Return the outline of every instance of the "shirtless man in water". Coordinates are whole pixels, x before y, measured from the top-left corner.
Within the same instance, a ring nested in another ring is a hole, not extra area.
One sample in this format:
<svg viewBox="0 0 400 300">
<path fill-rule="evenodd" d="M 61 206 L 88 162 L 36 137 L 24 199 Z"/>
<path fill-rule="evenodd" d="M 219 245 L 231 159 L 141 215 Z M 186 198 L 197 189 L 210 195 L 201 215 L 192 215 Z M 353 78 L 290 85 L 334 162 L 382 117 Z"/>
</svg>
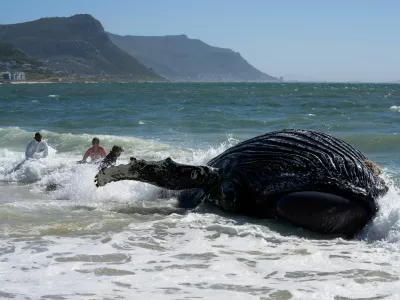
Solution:
<svg viewBox="0 0 400 300">
<path fill-rule="evenodd" d="M 83 157 L 82 162 L 86 162 L 87 158 L 89 157 L 91 158 L 91 162 L 93 162 L 103 158 L 107 156 L 107 152 L 104 147 L 100 146 L 100 141 L 96 136 L 92 141 L 92 147 L 89 148 L 86 152 Z"/>
</svg>

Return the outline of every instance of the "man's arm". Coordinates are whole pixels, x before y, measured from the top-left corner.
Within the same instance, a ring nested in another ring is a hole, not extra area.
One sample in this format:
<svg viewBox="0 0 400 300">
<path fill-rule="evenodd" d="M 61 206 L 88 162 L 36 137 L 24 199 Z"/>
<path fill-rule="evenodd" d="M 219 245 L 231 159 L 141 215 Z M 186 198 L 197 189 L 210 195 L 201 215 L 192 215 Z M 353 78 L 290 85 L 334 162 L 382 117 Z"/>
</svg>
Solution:
<svg viewBox="0 0 400 300">
<path fill-rule="evenodd" d="M 48 146 L 46 142 L 44 140 L 43 143 L 43 149 L 44 147 L 42 157 L 44 158 L 48 156 Z"/>
<path fill-rule="evenodd" d="M 27 146 L 25 153 L 26 159 L 28 159 L 32 157 L 35 152 L 35 146 L 36 146 L 34 141 L 31 141 Z"/>
<path fill-rule="evenodd" d="M 86 161 L 86 160 L 92 153 L 92 148 L 89 148 L 84 155 L 82 161 Z"/>
</svg>

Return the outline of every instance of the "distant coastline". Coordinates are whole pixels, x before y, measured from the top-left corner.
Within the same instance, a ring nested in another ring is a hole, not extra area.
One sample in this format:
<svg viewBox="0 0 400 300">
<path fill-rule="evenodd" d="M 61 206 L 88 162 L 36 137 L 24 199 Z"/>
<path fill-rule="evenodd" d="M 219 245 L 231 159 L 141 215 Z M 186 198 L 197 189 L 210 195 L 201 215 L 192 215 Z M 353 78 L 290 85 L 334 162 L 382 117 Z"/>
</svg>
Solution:
<svg viewBox="0 0 400 300">
<path fill-rule="evenodd" d="M 143 79 L 144 80 L 125 78 L 116 79 L 108 78 L 45 78 L 44 79 L 40 79 L 18 80 L 0 80 L 0 84 L 21 84 L 44 83 L 128 83 L 149 82 L 168 82 L 164 80 L 162 81 Z"/>
<path fill-rule="evenodd" d="M 272 84 L 276 83 L 287 84 L 350 84 L 354 85 L 361 84 L 400 84 L 400 81 L 376 82 L 364 82 L 342 81 L 280 81 L 274 82 L 252 81 L 204 81 L 200 82 L 186 81 L 177 81 L 171 80 L 167 81 L 147 80 L 120 79 L 102 78 L 97 78 L 93 79 L 87 78 L 48 78 L 44 79 L 18 80 L 0 80 L 0 85 L 13 84 L 37 84 L 64 83 L 199 83 L 197 84 L 205 83 L 235 83 L 239 84 L 242 83 L 265 84 Z"/>
</svg>

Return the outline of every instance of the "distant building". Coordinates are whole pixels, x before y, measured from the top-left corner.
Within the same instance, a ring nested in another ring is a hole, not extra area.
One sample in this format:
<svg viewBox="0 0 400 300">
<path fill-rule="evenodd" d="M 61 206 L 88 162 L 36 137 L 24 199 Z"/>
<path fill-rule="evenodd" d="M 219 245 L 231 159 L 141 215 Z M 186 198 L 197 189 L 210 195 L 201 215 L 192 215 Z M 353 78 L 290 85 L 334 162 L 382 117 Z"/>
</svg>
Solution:
<svg viewBox="0 0 400 300">
<path fill-rule="evenodd" d="M 13 73 L 6 71 L 8 72 L 0 72 L 0 79 L 5 80 L 9 80 L 24 81 L 26 80 L 26 76 L 24 72 L 13 72 Z"/>
<path fill-rule="evenodd" d="M 24 72 L 14 72 L 16 73 L 12 73 L 11 76 L 12 80 L 22 81 L 26 80 L 26 77 Z"/>
<path fill-rule="evenodd" d="M 9 72 L 3 72 L 1 73 L 0 74 L 1 74 L 1 78 L 4 80 L 11 80 L 12 76 L 13 75 Z"/>
</svg>

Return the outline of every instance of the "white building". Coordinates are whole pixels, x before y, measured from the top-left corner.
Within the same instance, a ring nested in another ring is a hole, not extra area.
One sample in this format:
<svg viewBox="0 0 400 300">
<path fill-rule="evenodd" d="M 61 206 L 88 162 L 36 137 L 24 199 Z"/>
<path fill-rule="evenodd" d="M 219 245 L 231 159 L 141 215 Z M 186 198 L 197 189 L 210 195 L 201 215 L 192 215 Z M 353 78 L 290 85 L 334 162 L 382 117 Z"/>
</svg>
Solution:
<svg viewBox="0 0 400 300">
<path fill-rule="evenodd" d="M 11 80 L 24 81 L 26 80 L 26 76 L 24 72 L 13 72 L 13 73 L 6 71 L 8 72 L 0 72 L 0 79 L 5 80 Z"/>
<path fill-rule="evenodd" d="M 15 72 L 16 73 L 12 73 L 11 77 L 13 81 L 14 80 L 22 81 L 26 80 L 26 77 L 24 72 Z"/>
</svg>

